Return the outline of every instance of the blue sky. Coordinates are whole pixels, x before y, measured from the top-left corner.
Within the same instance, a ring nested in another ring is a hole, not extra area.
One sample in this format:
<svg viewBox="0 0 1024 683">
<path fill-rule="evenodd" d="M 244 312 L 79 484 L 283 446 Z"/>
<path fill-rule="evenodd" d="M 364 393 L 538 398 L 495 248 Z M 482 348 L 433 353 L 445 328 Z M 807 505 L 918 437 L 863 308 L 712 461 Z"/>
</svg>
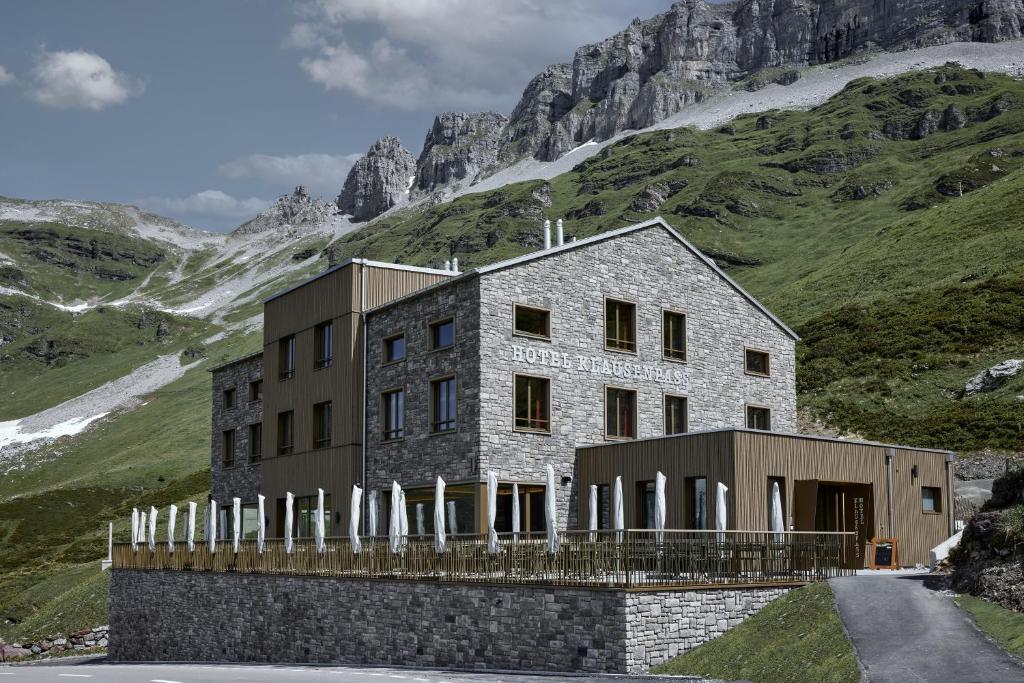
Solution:
<svg viewBox="0 0 1024 683">
<path fill-rule="evenodd" d="M 28 0 L 4 3 L 0 20 L 0 195 L 24 198 L 65 198 L 134 203 L 205 229 L 228 230 L 301 182 L 328 199 L 335 196 L 353 159 L 383 134 L 397 134 L 415 156 L 435 113 L 447 110 L 511 110 L 530 77 L 551 62 L 570 61 L 575 47 L 621 31 L 634 16 L 649 17 L 668 8 L 670 0 L 236 0 L 167 2 L 94 0 L 87 2 Z"/>
</svg>

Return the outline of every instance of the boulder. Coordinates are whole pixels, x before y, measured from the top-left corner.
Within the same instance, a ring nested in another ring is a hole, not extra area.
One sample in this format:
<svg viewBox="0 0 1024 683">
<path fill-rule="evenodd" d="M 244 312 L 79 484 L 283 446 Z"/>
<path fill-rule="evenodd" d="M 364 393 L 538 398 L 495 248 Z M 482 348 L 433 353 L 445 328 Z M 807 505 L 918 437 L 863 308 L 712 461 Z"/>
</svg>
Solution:
<svg viewBox="0 0 1024 683">
<path fill-rule="evenodd" d="M 14 658 L 29 656 L 32 654 L 32 650 L 21 647 L 20 644 L 15 644 L 11 645 L 0 645 L 0 661 L 8 661 Z"/>
<path fill-rule="evenodd" d="M 964 397 L 995 390 L 1001 386 L 1007 381 L 1021 373 L 1024 368 L 1024 360 L 1016 359 L 1008 359 L 993 366 L 976 375 L 966 383 L 963 392 Z"/>
</svg>

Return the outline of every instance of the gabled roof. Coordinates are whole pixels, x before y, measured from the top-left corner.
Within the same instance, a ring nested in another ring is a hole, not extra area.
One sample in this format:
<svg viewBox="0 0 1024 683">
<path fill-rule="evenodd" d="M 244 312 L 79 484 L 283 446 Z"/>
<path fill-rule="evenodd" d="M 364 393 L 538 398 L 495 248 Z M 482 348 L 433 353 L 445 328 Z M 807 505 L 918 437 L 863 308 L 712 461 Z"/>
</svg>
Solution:
<svg viewBox="0 0 1024 683">
<path fill-rule="evenodd" d="M 703 262 L 736 291 L 758 309 L 794 340 L 799 340 L 799 336 L 790 328 L 719 268 L 715 262 L 704 254 L 667 223 L 662 217 L 658 216 L 648 221 L 601 233 L 581 240 L 568 242 L 562 245 L 524 255 L 478 268 L 467 273 L 485 274 L 518 266 L 525 263 L 555 255 L 628 234 L 653 227 L 661 227 Z"/>
</svg>

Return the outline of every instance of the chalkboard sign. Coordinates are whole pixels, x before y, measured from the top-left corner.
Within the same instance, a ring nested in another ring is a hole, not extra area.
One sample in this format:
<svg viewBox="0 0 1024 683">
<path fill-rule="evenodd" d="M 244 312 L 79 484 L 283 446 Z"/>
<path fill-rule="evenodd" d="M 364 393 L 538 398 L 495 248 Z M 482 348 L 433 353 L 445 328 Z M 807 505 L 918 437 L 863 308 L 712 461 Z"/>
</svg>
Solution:
<svg viewBox="0 0 1024 683">
<path fill-rule="evenodd" d="M 869 557 L 870 568 L 875 569 L 899 569 L 897 548 L 898 542 L 896 538 L 873 538 L 871 542 L 871 551 Z"/>
</svg>

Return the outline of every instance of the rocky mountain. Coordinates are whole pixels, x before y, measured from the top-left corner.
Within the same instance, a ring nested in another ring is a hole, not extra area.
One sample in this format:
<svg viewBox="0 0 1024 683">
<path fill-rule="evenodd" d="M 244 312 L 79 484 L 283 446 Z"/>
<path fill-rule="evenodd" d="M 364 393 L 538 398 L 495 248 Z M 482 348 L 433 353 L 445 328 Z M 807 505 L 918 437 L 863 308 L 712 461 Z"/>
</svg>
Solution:
<svg viewBox="0 0 1024 683">
<path fill-rule="evenodd" d="M 394 206 L 407 195 L 417 171 L 415 158 L 404 148 L 396 137 L 388 136 L 376 141 L 365 155 L 355 162 L 347 177 L 337 201 L 337 206 L 343 213 L 351 215 L 355 221 L 365 221 L 380 215 Z"/>
<path fill-rule="evenodd" d="M 250 220 L 237 227 L 234 234 L 252 234 L 285 228 L 318 228 L 339 210 L 336 205 L 318 198 L 311 197 L 304 186 L 297 186 L 292 193 L 281 196 L 276 203 Z"/>
<path fill-rule="evenodd" d="M 531 80 L 507 122 L 500 115 L 445 113 L 436 118 L 415 168 L 416 189 L 421 195 L 454 183 L 471 183 L 527 157 L 550 162 L 586 142 L 608 140 L 622 131 L 650 127 L 691 105 L 726 92 L 732 84 L 746 81 L 746 87 L 760 87 L 771 82 L 786 84 L 799 77 L 798 68 L 840 60 L 867 49 L 896 49 L 960 41 L 996 42 L 1024 37 L 1024 4 L 1019 0 L 749 0 L 713 5 L 704 0 L 681 0 L 664 13 L 647 20 L 635 20 L 626 29 L 610 38 L 576 49 L 572 63 L 552 65 Z M 361 204 L 358 219 L 372 218 L 395 205 L 381 198 L 379 174 L 353 169 L 342 196 L 367 195 L 376 199 Z M 395 153 L 394 165 L 405 169 L 407 161 L 396 144 L 381 153 Z"/>
</svg>

